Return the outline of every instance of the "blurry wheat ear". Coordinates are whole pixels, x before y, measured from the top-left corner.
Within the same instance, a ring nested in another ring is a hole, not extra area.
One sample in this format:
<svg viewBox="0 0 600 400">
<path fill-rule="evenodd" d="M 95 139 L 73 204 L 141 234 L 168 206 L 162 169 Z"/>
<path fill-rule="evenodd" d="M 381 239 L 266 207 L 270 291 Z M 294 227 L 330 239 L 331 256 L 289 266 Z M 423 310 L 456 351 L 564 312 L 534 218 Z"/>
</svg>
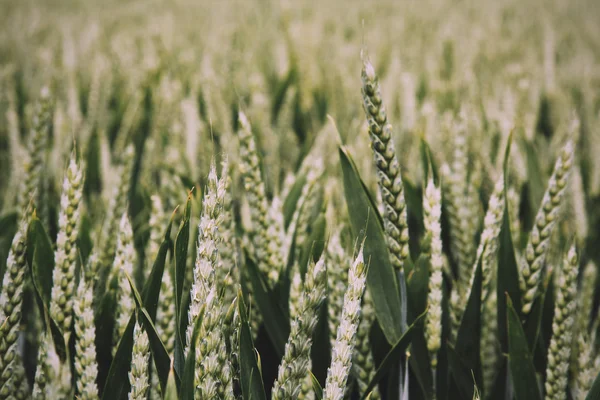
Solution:
<svg viewBox="0 0 600 400">
<path fill-rule="evenodd" d="M 342 400 L 344 397 L 346 386 L 352 363 L 353 352 L 355 344 L 355 337 L 358 327 L 361 310 L 361 302 L 366 282 L 366 270 L 363 257 L 363 249 L 362 246 L 355 260 L 348 273 L 348 288 L 345 294 L 341 317 L 339 326 L 337 330 L 337 336 L 334 347 L 332 349 L 332 361 L 327 376 L 323 399 L 331 400 Z"/>
<path fill-rule="evenodd" d="M 331 237 L 328 244 L 326 253 L 328 269 L 327 273 L 328 281 L 328 321 L 330 336 L 330 343 L 332 349 L 335 345 L 338 329 L 343 308 L 344 297 L 347 287 L 349 265 L 351 261 L 342 246 L 340 236 L 340 231 L 338 228 Z"/>
<path fill-rule="evenodd" d="M 283 262 L 280 238 L 277 234 L 276 230 L 271 228 L 276 224 L 269 214 L 264 182 L 261 175 L 258 152 L 250 124 L 244 113 L 240 112 L 239 117 L 240 128 L 238 135 L 240 146 L 240 161 L 239 168 L 243 179 L 245 194 L 249 204 L 253 226 L 252 231 L 252 238 L 255 244 L 256 259 L 260 270 L 268 276 L 271 285 L 278 281 Z"/>
<path fill-rule="evenodd" d="M 106 277 L 115 258 L 117 237 L 119 233 L 119 222 L 122 216 L 127 210 L 127 202 L 133 167 L 135 153 L 133 145 L 129 145 L 125 150 L 122 155 L 120 167 L 118 174 L 118 180 L 112 188 L 107 209 L 107 213 L 105 217 L 100 239 L 101 241 L 98 262 L 93 264 L 88 272 L 90 277 L 96 278 L 96 274 L 100 273 L 98 288 L 99 292 L 103 294 Z"/>
<path fill-rule="evenodd" d="M 26 254 L 26 241 L 28 224 L 22 221 L 14 238 L 8 255 L 0 298 L 0 398 L 24 398 L 25 394 L 22 390 L 22 385 L 26 383 L 24 370 L 20 353 L 18 348 L 19 326 L 21 322 L 24 280 L 27 267 Z"/>
<path fill-rule="evenodd" d="M 559 209 L 573 162 L 574 150 L 573 143 L 570 139 L 562 149 L 556 163 L 546 191 L 535 219 L 534 225 L 528 240 L 525 253 L 525 259 L 521 266 L 521 290 L 523 297 L 522 312 L 526 316 L 530 311 L 537 294 L 537 290 L 540 283 L 549 244 L 549 240 L 557 221 L 559 214 Z"/>
<path fill-rule="evenodd" d="M 578 265 L 578 257 L 574 244 L 565 257 L 562 270 L 558 271 L 559 274 L 552 326 L 552 336 L 548 352 L 548 362 L 546 370 L 546 380 L 545 384 L 546 394 L 546 399 L 551 400 L 565 399 L 567 395 L 568 372 L 572 343 L 575 338 L 572 331 L 575 320 Z"/>
<path fill-rule="evenodd" d="M 61 205 L 58 222 L 58 231 L 55 255 L 55 267 L 53 271 L 53 282 L 50 305 L 50 315 L 59 326 L 65 337 L 69 336 L 71 327 L 75 271 L 78 255 L 77 246 L 83 189 L 83 174 L 81 168 L 72 156 L 67 169 L 63 184 L 63 191 L 61 197 Z"/>
<path fill-rule="evenodd" d="M 135 307 L 131 292 L 131 288 L 125 273 L 133 278 L 133 270 L 136 263 L 136 256 L 133 239 L 133 231 L 128 217 L 125 212 L 120 219 L 119 232 L 116 249 L 116 254 L 112 270 L 112 277 L 117 280 L 117 285 L 115 296 L 115 302 L 116 306 L 115 313 L 115 323 L 113 337 L 113 355 L 116 350 L 117 345 L 124 332 Z"/>
<path fill-rule="evenodd" d="M 96 336 L 93 306 L 93 286 L 90 281 L 86 283 L 82 275 L 77 290 L 77 294 L 74 300 L 73 311 L 75 318 L 75 360 L 74 367 L 77 397 L 82 400 L 94 400 L 98 399 L 98 389 L 96 383 L 98 372 L 97 356 L 95 342 Z"/>
<path fill-rule="evenodd" d="M 429 252 L 430 260 L 430 274 L 428 296 L 428 310 L 425 330 L 428 350 L 429 350 L 432 367 L 434 371 L 437 366 L 437 353 L 441 347 L 442 317 L 442 294 L 443 274 L 442 272 L 443 266 L 441 232 L 441 226 L 440 222 L 441 214 L 441 190 L 436 186 L 431 178 L 426 187 L 423 205 L 424 223 L 426 234 L 430 241 Z"/>
<path fill-rule="evenodd" d="M 476 261 L 482 256 L 482 274 L 483 278 L 482 297 L 482 316 L 481 339 L 481 355 L 483 375 L 483 388 L 489 392 L 496 376 L 499 358 L 497 316 L 497 274 L 499 239 L 505 208 L 505 202 L 503 198 L 504 188 L 504 178 L 502 174 L 497 181 L 493 192 L 490 198 L 484 222 L 484 229 L 481 236 Z M 472 268 L 475 270 L 476 264 Z"/>
<path fill-rule="evenodd" d="M 357 342 L 353 357 L 353 371 L 359 391 L 360 395 L 366 395 L 365 391 L 368 385 L 375 376 L 376 368 L 372 350 L 371 342 L 369 337 L 372 325 L 376 318 L 372 299 L 367 288 L 363 297 L 362 312 L 362 316 L 359 323 L 357 334 Z M 371 400 L 377 400 L 382 397 L 377 386 L 369 394 Z"/>
<path fill-rule="evenodd" d="M 128 376 L 130 385 L 129 400 L 146 400 L 149 383 L 148 379 L 149 375 L 148 370 L 150 353 L 149 340 L 147 334 L 141 325 L 136 320 L 133 337 L 133 344 L 131 366 Z"/>
<path fill-rule="evenodd" d="M 34 380 L 32 395 L 32 400 L 44 400 L 49 399 L 52 392 L 52 387 L 55 382 L 57 369 L 53 368 L 54 367 L 58 368 L 58 358 L 53 350 L 53 346 L 51 335 L 47 333 L 42 333 L 42 336 L 39 342 L 37 361 L 37 365 Z M 53 365 L 52 360 L 54 358 L 57 365 Z"/>
<path fill-rule="evenodd" d="M 303 383 L 309 371 L 310 359 L 310 352 L 312 344 L 312 335 L 318 319 L 318 311 L 326 295 L 326 273 L 324 260 L 320 259 L 317 263 L 311 262 L 306 271 L 303 291 L 300 299 L 298 317 L 291 322 L 290 334 L 285 347 L 284 356 L 278 369 L 278 375 L 273 387 L 272 399 L 277 400 L 297 398 L 301 392 Z"/>
<path fill-rule="evenodd" d="M 402 270 L 404 261 L 409 256 L 408 242 L 409 238 L 407 221 L 406 206 L 400 168 L 392 138 L 392 128 L 387 119 L 386 110 L 383 104 L 378 80 L 371 62 L 365 58 L 363 62 L 362 75 L 362 92 L 364 109 L 369 126 L 369 133 L 372 145 L 373 154 L 377 170 L 378 183 L 384 204 L 384 226 L 392 264 L 397 270 Z"/>
<path fill-rule="evenodd" d="M 579 355 L 574 361 L 574 368 L 571 369 L 577 372 L 572 378 L 570 383 L 572 398 L 575 400 L 584 400 L 591 388 L 597 373 L 594 357 L 594 345 L 589 335 L 585 332 L 579 334 L 576 341 L 578 349 L 580 350 Z"/>
<path fill-rule="evenodd" d="M 35 107 L 33 119 L 31 126 L 28 155 L 24 165 L 24 173 L 19 190 L 18 199 L 18 205 L 20 213 L 26 213 L 30 212 L 30 203 L 32 199 L 37 204 L 40 195 L 42 171 L 44 164 L 45 155 L 52 116 L 52 108 L 50 91 L 46 86 L 41 91 L 40 97 Z"/>
</svg>

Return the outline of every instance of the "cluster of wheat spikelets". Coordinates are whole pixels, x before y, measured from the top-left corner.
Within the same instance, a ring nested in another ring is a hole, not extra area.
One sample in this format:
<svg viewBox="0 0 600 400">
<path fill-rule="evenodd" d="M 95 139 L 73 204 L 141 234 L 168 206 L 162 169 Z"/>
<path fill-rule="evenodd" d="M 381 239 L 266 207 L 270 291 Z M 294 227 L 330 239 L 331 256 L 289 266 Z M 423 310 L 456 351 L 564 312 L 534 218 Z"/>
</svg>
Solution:
<svg viewBox="0 0 600 400">
<path fill-rule="evenodd" d="M 346 14 L 339 16 L 340 2 L 226 2 L 220 5 L 177 1 L 97 5 L 68 1 L 29 6 L 9 1 L 0 24 L 0 134 L 0 250 L 0 399 L 265 399 L 343 399 L 358 398 L 445 399 L 588 399 L 600 395 L 600 353 L 597 290 L 600 230 L 600 37 L 595 10 L 582 12 L 587 4 L 549 4 L 543 17 L 530 18 L 534 2 L 460 3 L 349 2 Z"/>
</svg>

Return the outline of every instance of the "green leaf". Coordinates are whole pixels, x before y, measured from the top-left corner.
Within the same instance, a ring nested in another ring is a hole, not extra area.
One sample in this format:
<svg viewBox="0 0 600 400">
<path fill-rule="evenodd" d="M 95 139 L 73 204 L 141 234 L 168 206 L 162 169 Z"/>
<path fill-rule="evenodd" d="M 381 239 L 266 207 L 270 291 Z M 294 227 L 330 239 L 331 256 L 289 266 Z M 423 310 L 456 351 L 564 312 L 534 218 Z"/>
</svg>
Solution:
<svg viewBox="0 0 600 400">
<path fill-rule="evenodd" d="M 287 196 L 284 200 L 283 206 L 284 226 L 287 229 L 292 220 L 292 218 L 297 207 L 297 204 L 302 192 L 303 187 L 306 183 L 306 178 L 305 174 L 300 174 L 296 179 Z"/>
<path fill-rule="evenodd" d="M 425 312 L 427 305 L 430 259 L 427 254 L 421 254 L 408 274 L 407 287 L 409 310 L 409 320 Z M 433 385 L 431 365 L 423 327 L 418 327 L 415 332 L 410 347 L 410 356 L 409 361 L 415 376 L 427 398 L 431 398 L 433 391 Z"/>
<path fill-rule="evenodd" d="M 315 400 L 322 400 L 323 398 L 323 389 L 320 384 L 318 380 L 315 376 L 311 371 L 309 371 L 309 375 L 311 379 L 313 389 L 315 397 Z"/>
<path fill-rule="evenodd" d="M 183 298 L 182 300 L 184 282 L 186 273 L 186 266 L 190 232 L 190 222 L 192 199 L 192 190 L 188 195 L 183 218 L 181 222 L 180 228 L 176 238 L 175 247 L 175 277 L 174 281 L 175 293 L 175 314 L 176 312 L 175 324 L 174 368 L 180 377 L 183 372 L 185 361 L 184 350 L 184 346 L 181 334 L 182 330 L 181 328 L 182 314 L 185 314 L 183 307 Z"/>
<path fill-rule="evenodd" d="M 320 256 L 324 248 L 326 229 L 326 221 L 324 213 L 320 213 L 317 219 L 311 225 L 312 230 L 308 239 L 304 245 L 300 255 L 299 262 L 300 270 L 305 273 L 306 271 L 306 267 L 311 257 L 316 261 Z"/>
<path fill-rule="evenodd" d="M 158 303 L 160 295 L 163 274 L 165 269 L 165 265 L 167 252 L 172 251 L 173 245 L 170 235 L 172 225 L 175 213 L 173 214 L 168 224 L 164 238 L 159 248 L 159 250 L 151 271 L 143 287 L 143 304 L 151 318 L 153 322 L 155 320 Z"/>
<path fill-rule="evenodd" d="M 541 326 L 542 317 L 544 309 L 545 299 L 549 283 L 553 277 L 553 273 L 551 271 L 545 278 L 539 294 L 535 300 L 531 310 L 524 324 L 524 328 L 527 338 L 528 344 L 531 349 L 535 349 L 539 335 Z"/>
<path fill-rule="evenodd" d="M 403 322 L 402 308 L 396 275 L 391 263 L 381 220 L 376 207 L 362 181 L 354 163 L 345 147 L 341 146 L 339 150 L 340 159 L 343 176 L 345 193 L 353 234 L 359 243 L 364 240 L 364 254 L 369 266 L 367 278 L 368 289 L 371 293 L 377 318 L 386 338 L 389 343 L 397 343 L 402 336 Z"/>
<path fill-rule="evenodd" d="M 110 367 L 104 388 L 102 392 L 102 400 L 123 400 L 127 399 L 130 386 L 128 379 L 128 375 L 131 365 L 133 342 L 133 334 L 136 318 L 135 313 L 133 313 L 123 334 L 120 340 L 113 360 Z"/>
<path fill-rule="evenodd" d="M 54 252 L 51 241 L 44 228 L 40 220 L 34 215 L 30 222 L 27 234 L 27 259 L 28 263 L 31 267 L 34 284 L 38 290 L 45 306 L 49 307 L 51 295 L 54 264 Z"/>
<path fill-rule="evenodd" d="M 239 335 L 240 351 L 240 380 L 242 391 L 243 399 L 265 400 L 266 396 L 264 388 L 260 366 L 257 357 L 258 354 L 253 343 L 252 336 L 245 305 L 243 301 L 243 296 L 240 289 L 238 292 L 238 306 L 241 322 Z"/>
<path fill-rule="evenodd" d="M 533 364 L 533 358 L 518 314 L 514 307 L 510 297 L 506 296 L 507 314 L 508 339 L 509 357 L 509 367 L 512 379 L 515 397 L 516 400 L 541 400 L 536 374 Z"/>
<path fill-rule="evenodd" d="M 509 138 L 505 152 L 504 163 L 504 193 L 505 209 L 499 239 L 498 262 L 497 278 L 498 282 L 497 293 L 498 299 L 503 298 L 508 293 L 516 309 L 520 311 L 521 307 L 521 295 L 519 283 L 519 272 L 510 228 L 509 209 L 510 205 L 508 201 L 507 193 L 509 172 L 508 167 L 508 163 L 512 141 L 512 134 Z M 507 333 L 507 327 L 506 323 L 507 319 L 506 303 L 502 301 L 498 301 L 498 329 L 500 342 L 504 353 L 508 352 Z"/>
<path fill-rule="evenodd" d="M 455 389 L 450 393 L 450 398 L 458 397 L 467 399 L 472 397 L 473 391 L 473 380 L 470 369 L 462 359 L 452 344 L 448 344 L 447 348 L 448 366 L 452 372 L 452 376 Z M 454 385 L 450 385 L 451 389 Z M 454 391 L 458 390 L 458 392 Z"/>
<path fill-rule="evenodd" d="M 168 377 L 166 389 L 164 393 L 164 400 L 179 400 L 175 376 L 175 372 L 172 364 L 171 366 Z"/>
<path fill-rule="evenodd" d="M 246 267 L 248 270 L 248 274 L 253 290 L 253 295 L 260 313 L 263 317 L 263 323 L 274 347 L 279 357 L 283 356 L 285 347 L 289 334 L 289 322 L 279 303 L 271 301 L 275 295 L 271 289 L 254 261 L 248 253 L 246 253 Z"/>
<path fill-rule="evenodd" d="M 585 400 L 596 400 L 600 399 L 600 372 L 599 372 L 594 381 L 591 388 L 586 397 Z"/>
<path fill-rule="evenodd" d="M 537 153 L 532 143 L 531 143 L 523 139 L 522 144 L 526 152 L 527 160 L 528 192 L 529 206 L 530 212 L 528 213 L 533 219 L 542 201 L 546 186 L 546 180 L 545 175 L 542 170 L 539 163 Z"/>
<path fill-rule="evenodd" d="M 203 305 L 201 309 L 198 317 L 195 323 L 191 341 L 184 367 L 181 384 L 181 400 L 194 400 L 195 389 L 196 347 L 205 310 L 205 305 Z"/>
<path fill-rule="evenodd" d="M 396 364 L 411 342 L 414 333 L 416 329 L 423 321 L 427 313 L 425 312 L 415 319 L 415 320 L 408 328 L 404 334 L 396 343 L 382 361 L 373 378 L 366 389 L 361 399 L 367 398 L 369 394 L 386 374 L 393 365 Z"/>
<path fill-rule="evenodd" d="M 463 314 L 453 350 L 461 363 L 452 362 L 451 367 L 452 373 L 463 396 L 472 397 L 473 393 L 473 382 L 471 378 L 474 375 L 477 386 L 481 386 L 480 338 L 481 316 L 482 271 L 482 260 L 479 256 L 474 277 L 466 307 Z M 464 378 L 465 374 L 469 376 L 468 383 L 465 382 Z M 462 366 L 464 370 L 460 371 L 455 368 Z"/>
</svg>

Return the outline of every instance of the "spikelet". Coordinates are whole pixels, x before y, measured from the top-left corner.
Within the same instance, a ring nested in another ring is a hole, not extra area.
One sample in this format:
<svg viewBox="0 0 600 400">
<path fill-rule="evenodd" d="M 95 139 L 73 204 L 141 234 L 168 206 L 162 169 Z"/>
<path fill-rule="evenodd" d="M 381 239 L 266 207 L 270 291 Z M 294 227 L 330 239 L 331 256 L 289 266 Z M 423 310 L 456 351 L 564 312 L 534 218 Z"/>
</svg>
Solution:
<svg viewBox="0 0 600 400">
<path fill-rule="evenodd" d="M 24 164 L 23 175 L 17 198 L 17 204 L 21 213 L 28 213 L 31 198 L 37 203 L 41 195 L 41 181 L 45 157 L 44 155 L 46 150 L 48 140 L 50 125 L 52 119 L 51 100 L 50 90 L 45 86 L 41 91 L 40 98 L 35 108 L 30 135 L 28 154 Z"/>
<path fill-rule="evenodd" d="M 277 378 L 273 386 L 272 399 L 276 400 L 297 398 L 301 392 L 303 383 L 309 371 L 310 361 L 310 351 L 312 344 L 312 335 L 318 319 L 318 310 L 326 295 L 326 273 L 324 261 L 322 257 L 317 263 L 310 261 L 305 277 L 304 288 L 300 299 L 298 317 L 291 322 L 290 335 L 286 344 L 283 358 L 279 366 Z"/>
<path fill-rule="evenodd" d="M 437 367 L 437 353 L 441 347 L 442 319 L 442 290 L 443 278 L 442 274 L 443 264 L 440 217 L 441 219 L 441 190 L 434 185 L 433 179 L 430 178 L 426 187 L 423 204 L 424 224 L 426 233 L 431 241 L 429 250 L 430 262 L 430 274 L 428 294 L 428 311 L 425 330 L 428 350 L 430 354 L 431 364 L 434 369 Z"/>
<path fill-rule="evenodd" d="M 238 132 L 240 147 L 240 172 L 243 178 L 245 193 L 249 203 L 253 228 L 252 237 L 255 244 L 255 251 L 259 269 L 268 276 L 271 285 L 278 281 L 280 271 L 283 266 L 280 237 L 277 233 L 276 224 L 268 212 L 268 203 L 265 190 L 265 185 L 261 177 L 257 147 L 252 133 L 250 124 L 244 113 L 239 112 L 239 121 L 241 128 Z"/>
<path fill-rule="evenodd" d="M 0 400 L 9 398 L 22 399 L 26 397 L 22 387 L 25 383 L 25 373 L 17 342 L 22 315 L 23 289 L 27 266 L 26 257 L 26 234 L 28 225 L 22 221 L 13 240 L 7 260 L 0 299 Z"/>
<path fill-rule="evenodd" d="M 521 290 L 523 297 L 522 311 L 525 316 L 529 313 L 535 299 L 540 281 L 552 231 L 556 224 L 559 213 L 559 209 L 570 170 L 573 163 L 573 142 L 569 140 L 563 147 L 557 160 L 545 194 L 543 198 L 527 243 L 524 260 L 521 264 Z"/>
<path fill-rule="evenodd" d="M 327 376 L 323 399 L 331 400 L 343 400 L 347 381 L 352 363 L 353 352 L 355 344 L 355 337 L 358 327 L 360 317 L 361 301 L 366 282 L 366 270 L 363 257 L 363 249 L 362 246 L 355 260 L 348 273 L 348 289 L 345 294 L 341 317 L 339 326 L 337 330 L 337 338 L 334 346 L 332 349 L 332 361 Z"/>
<path fill-rule="evenodd" d="M 72 156 L 67 169 L 63 184 L 63 192 L 61 198 L 61 206 L 58 223 L 57 247 L 55 253 L 55 267 L 53 271 L 53 282 L 50 305 L 50 316 L 56 321 L 64 336 L 69 337 L 71 328 L 75 271 L 78 257 L 77 242 L 78 237 L 83 189 L 83 174 L 81 168 Z"/>
<path fill-rule="evenodd" d="M 299 316 L 300 299 L 302 295 L 303 284 L 299 269 L 297 262 L 293 266 L 291 272 L 291 278 L 289 297 L 289 307 L 290 321 L 295 319 Z"/>
<path fill-rule="evenodd" d="M 548 352 L 548 361 L 546 371 L 545 391 L 547 400 L 554 400 L 565 399 L 567 395 L 568 372 L 572 342 L 575 338 L 572 331 L 572 327 L 575 321 L 577 280 L 578 266 L 578 257 L 574 244 L 566 255 L 562 268 L 559 272 L 556 299 L 554 310 L 554 316 L 552 324 L 552 336 Z"/>
<path fill-rule="evenodd" d="M 131 288 L 128 280 L 126 274 L 133 279 L 133 271 L 136 264 L 136 255 L 133 240 L 133 231 L 128 217 L 125 212 L 121 218 L 119 228 L 119 233 L 117 241 L 116 252 L 112 272 L 117 281 L 118 286 L 115 295 L 115 323 L 113 337 L 113 356 L 116 349 L 117 345 L 125 330 L 128 324 L 135 307 L 131 292 Z"/>
<path fill-rule="evenodd" d="M 96 330 L 94 322 L 93 299 L 93 288 L 91 282 L 85 282 L 83 276 L 79 283 L 73 305 L 73 310 L 75 318 L 75 361 L 74 366 L 77 397 L 82 400 L 94 400 L 98 399 L 98 388 L 96 383 L 98 372 L 97 356 L 95 342 L 96 334 Z"/>
<path fill-rule="evenodd" d="M 369 127 L 369 132 L 377 173 L 379 187 L 384 205 L 384 222 L 387 244 L 390 251 L 391 262 L 394 268 L 402 271 L 404 260 L 409 256 L 408 242 L 409 238 L 407 220 L 406 206 L 400 168 L 392 138 L 392 128 L 387 119 L 386 110 L 383 104 L 377 76 L 371 63 L 365 58 L 363 62 L 362 75 L 362 86 L 363 104 Z"/>
<path fill-rule="evenodd" d="M 140 324 L 136 321 L 133 334 L 133 344 L 131 366 L 128 376 L 130 385 L 130 389 L 128 397 L 129 400 L 146 400 L 149 384 L 148 378 L 149 374 L 148 369 L 150 355 L 150 351 L 148 335 Z"/>
<path fill-rule="evenodd" d="M 375 375 L 376 370 L 369 337 L 371 327 L 376 318 L 374 308 L 373 301 L 368 290 L 366 290 L 363 298 L 362 313 L 362 317 L 359 324 L 357 334 L 357 342 L 353 358 L 353 374 L 356 380 L 360 394 L 364 396 L 367 387 Z M 370 399 L 377 400 L 381 398 L 379 390 L 375 386 L 370 395 Z"/>
</svg>

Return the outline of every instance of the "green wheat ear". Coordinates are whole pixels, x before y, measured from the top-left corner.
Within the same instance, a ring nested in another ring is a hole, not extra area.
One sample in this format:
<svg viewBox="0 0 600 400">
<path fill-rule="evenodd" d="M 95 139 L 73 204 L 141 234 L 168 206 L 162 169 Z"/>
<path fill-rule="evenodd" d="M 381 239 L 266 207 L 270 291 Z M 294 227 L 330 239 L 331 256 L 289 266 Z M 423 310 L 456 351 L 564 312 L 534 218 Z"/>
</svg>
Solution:
<svg viewBox="0 0 600 400">
<path fill-rule="evenodd" d="M 362 92 L 364 109 L 369 127 L 369 132 L 377 173 L 379 188 L 384 205 L 384 227 L 392 264 L 397 269 L 403 269 L 404 260 L 409 256 L 408 241 L 409 237 L 408 230 L 406 207 L 403 184 L 401 177 L 401 172 L 392 136 L 392 128 L 388 121 L 385 107 L 381 96 L 380 87 L 373 65 L 365 58 L 363 62 L 362 75 Z"/>
<path fill-rule="evenodd" d="M 78 258 L 78 247 L 77 242 L 81 217 L 83 188 L 83 171 L 72 156 L 65 174 L 58 225 L 57 247 L 55 253 L 55 267 L 53 271 L 53 282 L 50 306 L 50 315 L 56 322 L 67 339 L 70 334 L 72 317 L 73 299 L 75 288 L 75 275 Z"/>
<path fill-rule="evenodd" d="M 290 334 L 285 347 L 284 355 L 278 370 L 277 378 L 273 386 L 272 399 L 277 400 L 297 398 L 302 390 L 302 385 L 309 371 L 310 361 L 310 352 L 312 344 L 312 335 L 318 319 L 318 310 L 326 296 L 326 272 L 324 260 L 322 258 L 316 263 L 310 261 L 306 274 L 302 294 L 300 298 L 297 317 L 291 323 Z"/>
<path fill-rule="evenodd" d="M 548 352 L 548 362 L 546 370 L 546 379 L 545 383 L 546 399 L 552 400 L 565 399 L 567 395 L 568 373 L 571 350 L 574 337 L 572 330 L 575 320 L 577 285 L 577 280 L 579 261 L 575 246 L 573 245 L 565 256 L 562 267 L 558 272 L 556 300 L 554 308 L 554 316 L 552 324 L 552 335 Z"/>
<path fill-rule="evenodd" d="M 324 399 L 333 400 L 343 399 L 346 392 L 346 386 L 352 364 L 352 357 L 361 311 L 361 302 L 366 283 L 366 268 L 364 262 L 363 249 L 362 246 L 355 260 L 348 273 L 348 288 L 345 294 L 340 322 L 337 332 L 335 344 L 332 348 L 332 359 L 328 372 L 323 397 Z"/>
<path fill-rule="evenodd" d="M 573 164 L 574 150 L 574 143 L 570 139 L 563 147 L 557 160 L 545 194 L 535 219 L 534 225 L 528 240 L 524 260 L 521 264 L 521 290 L 523 297 L 522 311 L 526 316 L 530 311 L 536 296 L 549 246 L 549 240 L 559 217 L 559 210 L 571 168 Z"/>
</svg>

